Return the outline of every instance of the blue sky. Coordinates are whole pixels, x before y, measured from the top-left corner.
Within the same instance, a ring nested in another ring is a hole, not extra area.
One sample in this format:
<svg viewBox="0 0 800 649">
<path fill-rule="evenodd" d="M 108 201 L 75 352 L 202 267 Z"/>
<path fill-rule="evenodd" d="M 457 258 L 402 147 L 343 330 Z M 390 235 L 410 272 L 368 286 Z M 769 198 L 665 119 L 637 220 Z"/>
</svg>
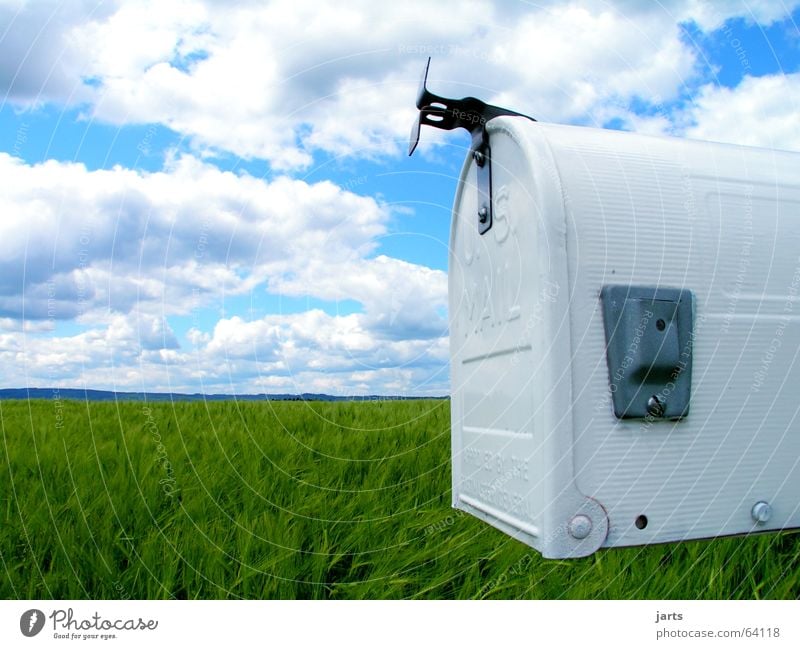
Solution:
<svg viewBox="0 0 800 649">
<path fill-rule="evenodd" d="M 549 2 L 340 3 L 293 1 L 225 3 L 196 0 L 128 3 L 0 0 L 0 315 L 1 386 L 46 386 L 218 392 L 325 392 L 337 394 L 447 394 L 447 252 L 451 205 L 468 135 L 423 131 L 421 147 L 412 159 L 404 153 L 417 81 L 427 55 L 433 56 L 429 86 L 444 96 L 474 95 L 547 121 L 800 150 L 800 2 L 699 2 L 694 0 Z"/>
</svg>

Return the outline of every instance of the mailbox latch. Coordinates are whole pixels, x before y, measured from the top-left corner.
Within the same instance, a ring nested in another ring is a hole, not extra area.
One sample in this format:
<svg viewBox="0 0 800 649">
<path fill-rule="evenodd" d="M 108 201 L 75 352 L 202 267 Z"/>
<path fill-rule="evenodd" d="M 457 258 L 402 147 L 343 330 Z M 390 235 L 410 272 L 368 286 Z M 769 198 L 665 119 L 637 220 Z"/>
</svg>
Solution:
<svg viewBox="0 0 800 649">
<path fill-rule="evenodd" d="M 408 155 L 412 155 L 419 141 L 420 129 L 422 124 L 445 130 L 464 128 L 469 131 L 472 137 L 471 154 L 477 165 L 478 210 L 477 215 L 479 233 L 483 234 L 492 227 L 492 218 L 491 152 L 488 135 L 485 126 L 488 121 L 502 115 L 517 116 L 536 121 L 530 117 L 511 110 L 491 105 L 473 97 L 457 99 L 445 98 L 434 94 L 427 90 L 426 83 L 430 62 L 428 57 L 421 80 L 416 101 L 419 114 L 413 125 L 410 137 Z"/>
<path fill-rule="evenodd" d="M 691 374 L 693 343 L 693 318 L 694 300 L 692 290 L 684 289 L 618 285 L 609 285 L 602 288 L 601 296 L 607 351 L 607 358 L 614 413 L 619 418 L 651 418 L 680 419 L 688 414 L 691 389 Z"/>
</svg>

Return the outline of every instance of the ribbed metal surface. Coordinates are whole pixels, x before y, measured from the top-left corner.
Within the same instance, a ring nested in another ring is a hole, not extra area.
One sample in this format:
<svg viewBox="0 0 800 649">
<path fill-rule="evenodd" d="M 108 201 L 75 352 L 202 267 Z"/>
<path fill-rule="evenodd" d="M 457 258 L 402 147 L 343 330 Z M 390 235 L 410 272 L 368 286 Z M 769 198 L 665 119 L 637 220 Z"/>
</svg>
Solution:
<svg viewBox="0 0 800 649">
<path fill-rule="evenodd" d="M 795 397 L 800 381 L 800 305 L 795 301 L 800 287 L 800 178 L 796 155 L 685 141 L 638 137 L 615 132 L 541 126 L 556 159 L 565 197 L 570 281 L 575 450 L 574 458 L 578 487 L 606 507 L 611 524 L 608 545 L 741 533 L 753 528 L 749 510 L 757 500 L 768 500 L 775 510 L 768 527 L 800 526 L 800 401 Z M 682 287 L 696 292 L 693 386 L 689 418 L 680 422 L 618 421 L 611 414 L 603 327 L 598 294 L 604 283 Z M 649 518 L 646 529 L 636 529 L 633 521 L 642 514 Z"/>
</svg>

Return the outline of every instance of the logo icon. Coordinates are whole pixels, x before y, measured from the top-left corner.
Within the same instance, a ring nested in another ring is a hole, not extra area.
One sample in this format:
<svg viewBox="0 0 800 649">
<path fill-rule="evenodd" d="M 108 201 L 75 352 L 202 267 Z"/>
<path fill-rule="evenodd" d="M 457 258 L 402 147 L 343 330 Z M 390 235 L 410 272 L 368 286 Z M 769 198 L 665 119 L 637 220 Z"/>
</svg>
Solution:
<svg viewBox="0 0 800 649">
<path fill-rule="evenodd" d="M 35 609 L 31 609 L 24 612 L 20 618 L 20 629 L 23 635 L 27 637 L 32 637 L 37 635 L 42 629 L 45 623 L 45 615 L 41 610 Z"/>
</svg>

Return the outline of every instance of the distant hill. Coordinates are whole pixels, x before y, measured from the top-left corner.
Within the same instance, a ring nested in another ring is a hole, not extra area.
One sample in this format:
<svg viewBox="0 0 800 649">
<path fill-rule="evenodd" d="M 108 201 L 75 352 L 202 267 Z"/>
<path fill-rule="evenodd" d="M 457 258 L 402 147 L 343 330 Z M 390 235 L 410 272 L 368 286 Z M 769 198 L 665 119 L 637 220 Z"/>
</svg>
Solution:
<svg viewBox="0 0 800 649">
<path fill-rule="evenodd" d="M 339 396 L 309 393 L 295 394 L 210 394 L 196 393 L 192 394 L 151 392 L 133 392 L 64 388 L 0 388 L 0 399 L 63 399 L 97 401 L 134 401 L 157 402 L 186 401 L 222 401 L 226 400 L 245 401 L 264 401 L 268 400 L 291 401 L 369 401 L 392 400 L 410 400 L 426 398 L 441 399 L 448 397 L 416 397 L 375 395 L 357 396 Z"/>
</svg>

